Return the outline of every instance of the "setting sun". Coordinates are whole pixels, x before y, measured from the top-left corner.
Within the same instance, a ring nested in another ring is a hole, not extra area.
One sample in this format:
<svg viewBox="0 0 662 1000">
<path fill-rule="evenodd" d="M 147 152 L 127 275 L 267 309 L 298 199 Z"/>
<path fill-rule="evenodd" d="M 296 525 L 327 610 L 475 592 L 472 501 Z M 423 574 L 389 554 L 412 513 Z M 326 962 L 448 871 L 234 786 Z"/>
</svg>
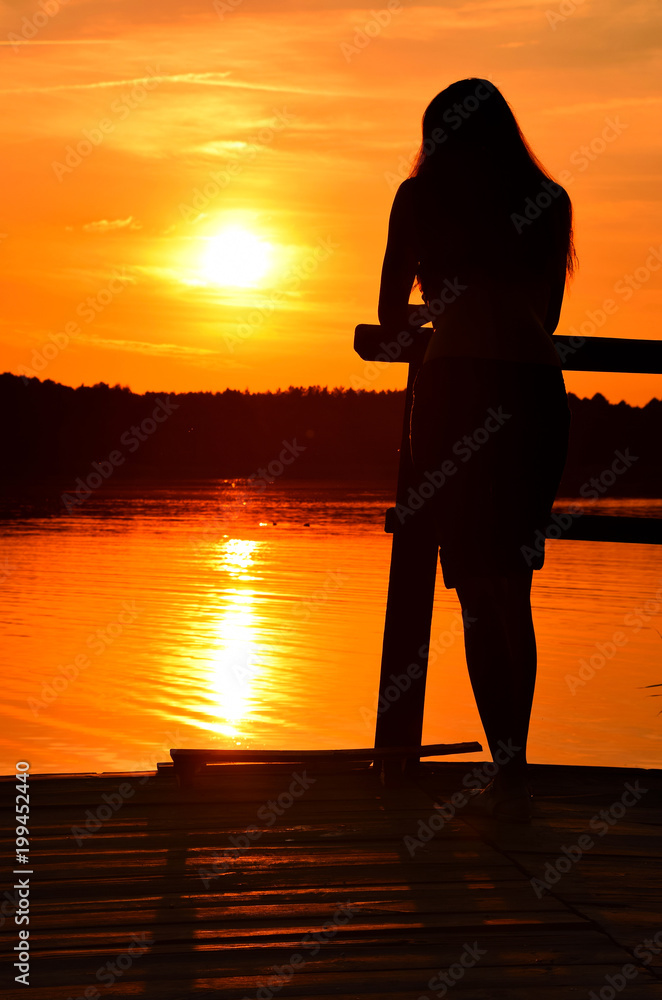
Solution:
<svg viewBox="0 0 662 1000">
<path fill-rule="evenodd" d="M 232 226 L 207 239 L 207 244 L 203 257 L 203 272 L 206 279 L 218 285 L 240 287 L 249 287 L 257 285 L 272 267 L 272 245 L 245 228 L 238 226 Z"/>
</svg>

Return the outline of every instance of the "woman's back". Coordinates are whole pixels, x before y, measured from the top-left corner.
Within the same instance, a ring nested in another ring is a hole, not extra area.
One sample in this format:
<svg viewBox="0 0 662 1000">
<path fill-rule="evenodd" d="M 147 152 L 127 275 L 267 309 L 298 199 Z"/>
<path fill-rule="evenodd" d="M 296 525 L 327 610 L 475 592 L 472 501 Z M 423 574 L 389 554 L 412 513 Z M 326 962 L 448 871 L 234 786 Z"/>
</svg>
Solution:
<svg viewBox="0 0 662 1000">
<path fill-rule="evenodd" d="M 452 356 L 496 358 L 561 365 L 551 337 L 558 319 L 565 278 L 564 261 L 554 262 L 553 257 L 541 256 L 525 227 L 533 224 L 523 215 L 514 221 L 505 208 L 507 198 L 497 197 L 492 187 L 467 173 L 464 168 L 449 182 L 446 197 L 431 199 L 429 186 L 419 177 L 411 177 L 402 184 L 403 208 L 409 219 L 410 239 L 419 267 L 423 297 L 435 330 L 425 358 Z M 538 227 L 537 237 L 554 224 L 551 218 Z"/>
</svg>

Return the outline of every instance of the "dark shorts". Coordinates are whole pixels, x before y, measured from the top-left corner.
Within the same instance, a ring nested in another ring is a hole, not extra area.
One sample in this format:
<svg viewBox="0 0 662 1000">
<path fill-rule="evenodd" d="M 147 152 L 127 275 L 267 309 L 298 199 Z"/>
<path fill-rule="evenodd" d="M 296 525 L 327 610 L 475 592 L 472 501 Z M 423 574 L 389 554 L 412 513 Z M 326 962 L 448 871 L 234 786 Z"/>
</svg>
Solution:
<svg viewBox="0 0 662 1000">
<path fill-rule="evenodd" d="M 410 438 L 417 496 L 424 500 L 436 530 L 445 587 L 453 589 L 463 576 L 503 575 L 525 569 L 543 568 L 545 531 L 551 524 L 551 509 L 561 478 L 567 454 L 570 417 L 562 369 L 548 364 L 465 357 L 443 357 L 424 363 L 415 379 Z"/>
</svg>

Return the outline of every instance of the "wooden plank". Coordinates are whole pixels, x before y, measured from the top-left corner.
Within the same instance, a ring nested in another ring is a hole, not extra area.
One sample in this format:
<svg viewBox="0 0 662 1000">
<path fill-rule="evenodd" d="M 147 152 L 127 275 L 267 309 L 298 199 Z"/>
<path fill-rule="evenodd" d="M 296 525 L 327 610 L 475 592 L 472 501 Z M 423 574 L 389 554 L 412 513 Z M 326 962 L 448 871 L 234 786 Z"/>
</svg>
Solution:
<svg viewBox="0 0 662 1000">
<path fill-rule="evenodd" d="M 159 905 L 167 915 L 177 908 L 214 911 L 219 906 L 223 908 L 254 903 L 286 906 L 309 902 L 323 904 L 330 900 L 334 905 L 338 898 L 337 888 L 324 886 L 275 888 L 271 891 L 246 889 L 242 886 L 234 890 L 224 890 L 221 896 L 210 888 L 198 893 L 189 892 L 183 896 L 173 891 L 159 894 L 153 892 L 142 895 L 126 895 L 116 899 L 104 898 L 102 902 L 98 899 L 75 896 L 64 906 L 61 897 L 53 896 L 51 900 L 40 897 L 34 904 L 41 920 L 71 914 L 98 913 L 102 905 L 104 913 L 118 912 L 121 916 L 130 902 L 132 912 L 143 909 L 152 910 Z M 391 882 L 387 885 L 345 886 L 345 893 L 353 902 L 388 898 L 391 902 L 417 900 L 446 898 L 450 904 L 458 894 L 470 891 L 480 900 L 483 891 L 508 898 L 510 893 L 522 891 L 523 882 L 520 876 L 516 878 L 508 877 L 509 873 L 495 880 L 491 874 L 470 880 L 459 878 L 454 881 L 427 881 L 414 885 L 404 882 Z M 526 891 L 530 900 L 531 894 L 527 886 Z"/>
<path fill-rule="evenodd" d="M 277 842 L 266 844 L 258 840 L 247 847 L 235 848 L 228 842 L 220 840 L 213 846 L 144 851 L 131 849 L 123 851 L 83 848 L 72 854 L 70 845 L 54 855 L 39 858 L 38 863 L 41 884 L 65 878 L 75 879 L 80 875 L 105 873 L 110 877 L 115 869 L 126 874 L 131 866 L 145 874 L 159 874 L 166 868 L 192 871 L 221 857 L 240 867 L 262 868 L 274 873 L 286 868 L 303 868 L 314 865 L 321 869 L 344 866 L 349 875 L 355 869 L 380 866 L 415 867 L 432 863 L 450 866 L 462 863 L 482 864 L 488 867 L 514 866 L 508 859 L 484 846 L 479 850 L 459 853 L 450 847 L 445 851 L 441 844 L 429 845 L 424 862 L 419 859 L 422 848 L 410 856 L 400 843 L 377 845 L 370 841 L 359 847 L 350 841 L 344 844 L 284 844 Z M 542 860 L 536 857 L 532 864 L 536 865 Z"/>
<path fill-rule="evenodd" d="M 322 874 L 315 875 L 306 868 L 284 870 L 276 874 L 268 871 L 235 873 L 220 876 L 205 888 L 202 880 L 171 873 L 140 878 L 118 877 L 104 881 L 97 877 L 77 880 L 74 899 L 124 899 L 138 897 L 162 898 L 168 895 L 194 897 L 207 893 L 212 886 L 218 892 L 240 888 L 249 891 L 291 891 L 298 888 L 312 890 L 323 888 L 345 893 L 354 891 L 358 888 L 372 888 L 380 885 L 417 887 L 432 882 L 445 882 L 452 866 L 429 865 L 429 872 L 426 866 L 420 866 L 415 870 L 394 872 L 386 883 L 384 865 L 374 869 L 365 868 L 353 873 L 349 879 L 346 867 L 326 868 Z M 40 899 L 55 900 L 62 896 L 64 880 L 38 887 Z M 469 866 L 464 873 L 466 878 L 493 878 L 493 871 Z M 505 864 L 502 870 L 512 876 L 512 869 Z M 400 866 L 392 865 L 395 870 Z"/>
<path fill-rule="evenodd" d="M 556 537 L 566 540 L 582 540 L 606 542 L 617 542 L 641 544 L 662 544 L 662 518 L 632 517 L 617 515 L 595 515 L 574 512 L 571 516 L 571 520 L 568 526 L 559 529 L 560 534 Z M 397 524 L 394 516 L 396 508 L 387 509 L 386 532 L 393 532 Z"/>
<path fill-rule="evenodd" d="M 454 932 L 453 928 L 409 930 L 399 937 L 386 933 L 326 942 L 316 956 L 309 955 L 308 971 L 348 971 L 353 968 L 391 969 L 440 967 L 455 960 L 468 939 L 466 929 L 461 927 Z M 587 924 L 569 929 L 556 929 L 547 925 L 484 927 L 477 931 L 488 945 L 485 964 L 492 967 L 544 962 L 569 965 L 603 964 L 615 960 L 621 951 L 605 936 Z M 241 943 L 211 939 L 205 942 L 196 936 L 194 940 L 200 974 L 234 975 L 251 973 L 279 962 L 298 945 L 287 939 L 261 940 L 259 950 L 253 942 Z M 151 928 L 147 935 L 156 939 L 149 947 L 149 955 L 168 965 L 171 952 L 173 964 L 179 964 L 183 956 L 191 952 L 192 933 L 189 925 L 189 936 L 181 939 L 171 938 L 172 928 Z M 40 949 L 39 957 L 55 971 L 69 965 L 75 957 L 90 955 L 90 949 L 73 947 L 71 937 L 66 943 L 66 949 L 49 957 Z M 93 953 L 96 961 L 119 952 L 110 948 L 104 951 L 102 944 Z M 115 938 L 116 948 L 122 949 L 130 935 L 125 933 L 124 938 Z"/>
<path fill-rule="evenodd" d="M 506 991 L 522 989 L 521 997 L 540 999 L 544 988 L 555 988 L 554 1000 L 574 995 L 568 990 L 581 988 L 585 1000 L 589 990 L 598 990 L 607 983 L 605 977 L 617 975 L 630 957 L 621 953 L 622 963 L 571 965 L 541 964 L 526 966 L 497 967 L 478 964 L 468 969 L 458 988 L 460 993 L 470 990 L 472 1000 L 479 997 L 494 1000 L 496 984 Z M 338 996 L 383 998 L 403 995 L 409 1000 L 415 1000 L 427 989 L 430 978 L 438 974 L 441 968 L 435 964 L 428 968 L 378 970 L 370 967 L 348 971 L 308 971 L 306 964 L 293 974 L 286 983 L 280 978 L 280 989 L 286 988 L 288 997 Z M 143 959 L 138 959 L 131 968 L 132 983 L 120 980 L 113 984 L 111 996 L 145 995 L 145 989 L 154 990 L 154 980 L 168 981 L 180 991 L 169 996 L 190 997 L 192 983 L 203 981 L 209 999 L 237 1000 L 256 995 L 256 991 L 269 982 L 262 974 L 231 976 L 200 975 L 197 970 L 198 952 L 191 952 L 170 963 L 163 962 L 158 976 L 145 977 Z M 61 980 L 68 975 L 69 996 L 78 996 L 75 990 L 97 983 L 95 972 L 98 966 L 93 957 L 85 963 L 78 956 L 60 976 L 48 971 L 52 992 L 44 994 L 45 1000 L 55 1000 L 57 987 L 66 985 Z M 627 1000 L 642 996 L 660 996 L 660 981 L 641 966 L 638 976 L 627 988 Z M 34 998 L 36 988 L 46 985 L 46 976 L 36 971 L 29 997 Z M 163 1000 L 164 995 L 160 988 L 148 994 Z M 276 972 L 272 970 L 272 986 L 277 984 Z M 647 993 L 648 983 L 654 987 Z"/>
<path fill-rule="evenodd" d="M 574 515 L 569 526 L 561 529 L 561 540 L 582 540 L 606 542 L 617 542 L 641 544 L 662 544 L 662 518 L 634 517 L 607 515 L 595 515 L 582 513 L 581 516 Z"/>
<path fill-rule="evenodd" d="M 508 927 L 511 935 L 526 934 L 531 930 L 551 929 L 573 932 L 577 926 L 591 927 L 588 919 L 561 909 L 551 912 L 534 909 L 506 916 L 502 913 L 454 912 L 423 915 L 400 914 L 387 921 L 382 913 L 378 921 L 358 915 L 352 917 L 350 925 L 334 929 L 333 941 L 337 947 L 350 947 L 354 942 L 379 941 L 390 947 L 418 939 L 420 935 L 434 936 L 450 929 L 461 929 L 465 936 L 489 934 L 494 927 Z M 326 923 L 331 921 L 333 914 L 328 907 L 325 914 L 307 921 L 281 916 L 278 920 L 234 922 L 231 913 L 223 920 L 198 925 L 197 920 L 193 923 L 163 925 L 158 933 L 164 940 L 149 947 L 152 957 L 163 950 L 170 954 L 188 950 L 193 939 L 197 950 L 245 946 L 254 949 L 272 945 L 295 948 L 310 935 L 321 932 Z M 157 927 L 138 922 L 135 918 L 122 928 L 100 927 L 74 931 L 67 927 L 52 929 L 46 934 L 34 929 L 30 938 L 42 962 L 50 957 L 55 959 L 63 953 L 112 957 L 123 950 L 128 936 L 144 931 L 156 936 Z"/>
<path fill-rule="evenodd" d="M 578 337 L 554 334 L 552 338 L 564 370 L 662 374 L 662 340 L 597 337 Z M 411 346 L 403 346 L 396 357 L 390 359 L 384 349 L 384 344 L 395 340 L 393 333 L 378 325 L 360 324 L 355 328 L 354 349 L 363 360 L 372 361 L 378 359 L 402 363 L 418 362 L 428 343 L 432 332 L 431 328 L 415 328 L 409 331 L 412 341 Z"/>
<path fill-rule="evenodd" d="M 478 752 L 482 750 L 481 744 L 474 741 L 449 744 L 414 745 L 382 747 L 373 747 L 361 749 L 313 750 L 237 749 L 171 749 L 170 753 L 175 765 L 180 759 L 201 762 L 238 763 L 245 762 L 270 762 L 313 763 L 327 759 L 331 761 L 373 761 L 393 758 L 415 756 L 419 757 L 448 755 Z"/>
<path fill-rule="evenodd" d="M 326 826 L 323 816 L 318 823 L 316 808 L 287 811 L 287 823 L 265 827 L 256 814 L 262 802 L 229 816 L 227 825 L 219 823 L 216 828 L 205 817 L 200 824 L 200 845 L 204 847 L 205 841 L 215 844 L 232 834 L 244 833 L 247 828 L 261 830 L 268 841 L 319 842 L 343 842 L 355 840 L 359 844 L 370 839 L 385 844 L 401 841 L 406 833 L 415 833 L 420 820 L 427 819 L 434 809 L 431 805 L 425 813 L 412 809 L 394 818 L 375 809 L 372 813 L 366 810 L 363 829 L 360 814 Z M 104 822 L 94 833 L 95 825 L 88 826 L 89 837 L 83 839 L 79 834 L 91 820 L 82 809 L 66 818 L 70 821 L 61 827 L 50 825 L 34 833 L 35 843 L 48 854 L 51 843 L 58 850 L 65 845 L 69 848 L 116 841 L 119 849 L 131 848 L 130 840 L 135 840 L 137 846 L 164 843 L 174 845 L 179 840 L 185 841 L 191 832 L 183 825 L 182 808 L 178 809 L 179 817 L 172 817 L 173 826 L 168 826 L 167 816 L 155 821 L 149 814 L 129 816 L 127 810 L 123 810 L 124 815 Z M 446 822 L 442 830 L 435 834 L 435 839 L 459 840 L 477 842 L 480 836 L 465 824 L 460 812 L 456 817 Z M 2 845 L 3 855 L 12 858 L 11 841 L 7 836 Z M 186 813 L 192 826 L 197 820 L 196 814 L 189 809 Z M 83 845 L 75 845 L 75 836 L 84 841 Z"/>
<path fill-rule="evenodd" d="M 598 337 L 576 337 L 565 335 L 553 335 L 553 341 L 565 370 L 580 371 L 662 374 L 662 340 Z"/>
<path fill-rule="evenodd" d="M 208 978 L 203 983 L 194 978 L 185 984 L 185 997 L 206 1000 L 244 1000 L 248 996 L 255 998 L 257 989 L 226 988 L 225 981 L 217 978 Z M 113 985 L 112 998 L 131 998 L 148 996 L 160 1000 L 184 1000 L 183 988 L 181 984 L 160 977 L 150 982 L 150 994 L 145 994 L 141 985 L 119 981 Z M 531 987 L 528 983 L 502 986 L 497 980 L 496 985 L 476 987 L 471 988 L 470 1000 L 531 1000 Z M 91 986 L 90 981 L 81 981 L 80 976 L 72 977 L 72 986 L 30 987 L 30 1000 L 71 1000 L 83 995 L 84 988 Z M 558 985 L 552 986 L 536 983 L 534 1000 L 587 1000 L 587 990 L 585 986 L 565 985 L 561 997 Z M 388 994 L 388 1000 L 415 1000 L 420 993 L 407 986 L 403 991 L 397 987 L 388 991 L 380 986 L 374 992 L 369 986 L 359 995 L 369 1000 L 382 1000 Z M 655 1000 L 659 995 L 659 983 L 635 984 L 628 985 L 627 1000 Z M 334 1000 L 357 1000 L 359 993 L 347 986 L 348 992 L 334 993 Z M 4 993 L 4 1000 L 25 1000 L 25 990 L 21 988 Z M 297 993 L 299 1000 L 317 1000 L 318 994 L 314 991 Z M 467 989 L 459 987 L 463 995 Z M 430 970 L 429 976 L 434 975 L 435 970 Z M 274 996 L 286 996 L 282 992 Z"/>
<path fill-rule="evenodd" d="M 126 924 L 126 906 L 130 901 L 132 918 L 143 925 L 187 928 L 218 924 L 227 925 L 228 921 L 269 921 L 271 926 L 281 926 L 286 913 L 301 919 L 325 921 L 338 901 L 338 893 L 317 894 L 304 900 L 291 893 L 283 892 L 280 898 L 265 899 L 262 893 L 238 900 L 239 893 L 223 892 L 222 900 L 198 896 L 182 899 L 171 895 L 167 906 L 158 898 L 110 901 L 101 909 L 98 900 L 81 902 L 74 898 L 65 910 L 57 901 L 35 905 L 32 909 L 38 936 L 52 930 L 81 928 L 85 933 L 105 928 L 124 928 Z M 398 914 L 473 913 L 484 915 L 500 915 L 514 913 L 568 913 L 563 904 L 552 896 L 536 899 L 529 887 L 515 886 L 510 883 L 482 887 L 472 893 L 440 883 L 432 893 L 423 885 L 415 895 L 408 893 L 405 886 L 388 886 L 372 892 L 369 899 L 358 898 L 367 894 L 351 890 L 351 905 L 360 913 Z M 653 893 L 644 903 L 650 911 L 656 901 Z M 13 936 L 13 928 L 0 929 L 0 935 Z"/>
<path fill-rule="evenodd" d="M 381 864 L 356 866 L 353 870 L 343 864 L 318 866 L 318 872 L 311 871 L 309 865 L 294 866 L 290 865 L 269 868 L 246 865 L 207 881 L 215 888 L 232 891 L 238 883 L 242 888 L 258 891 L 274 888 L 288 890 L 294 887 L 309 888 L 320 886 L 363 887 L 391 885 L 418 885 L 433 881 L 445 883 L 453 879 L 453 868 L 458 869 L 459 860 L 445 864 L 429 863 L 403 866 L 391 859 Z M 142 896 L 147 895 L 157 896 L 169 891 L 195 895 L 197 891 L 206 892 L 209 888 L 195 872 L 185 873 L 170 865 L 148 874 L 137 865 L 132 873 L 125 870 L 113 877 L 104 876 L 102 866 L 98 871 L 92 870 L 71 883 L 71 895 L 93 896 L 94 892 L 103 892 L 103 896 L 126 892 Z M 456 880 L 498 878 L 499 869 L 488 865 L 477 865 L 467 862 L 462 865 L 462 873 L 455 876 Z M 42 899 L 57 898 L 67 880 L 64 876 L 56 881 L 44 881 L 39 883 L 39 894 Z M 501 866 L 504 878 L 512 878 L 515 868 L 504 860 Z"/>
</svg>

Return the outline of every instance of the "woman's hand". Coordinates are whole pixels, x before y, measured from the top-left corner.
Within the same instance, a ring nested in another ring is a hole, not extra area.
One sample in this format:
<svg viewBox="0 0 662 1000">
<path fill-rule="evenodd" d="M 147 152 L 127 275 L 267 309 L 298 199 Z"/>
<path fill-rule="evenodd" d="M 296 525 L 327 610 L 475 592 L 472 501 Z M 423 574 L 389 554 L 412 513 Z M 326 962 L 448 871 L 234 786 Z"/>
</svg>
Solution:
<svg viewBox="0 0 662 1000">
<path fill-rule="evenodd" d="M 418 304 L 408 304 L 408 325 L 414 328 L 418 328 L 432 322 L 432 318 L 425 304 L 422 303 Z"/>
</svg>

